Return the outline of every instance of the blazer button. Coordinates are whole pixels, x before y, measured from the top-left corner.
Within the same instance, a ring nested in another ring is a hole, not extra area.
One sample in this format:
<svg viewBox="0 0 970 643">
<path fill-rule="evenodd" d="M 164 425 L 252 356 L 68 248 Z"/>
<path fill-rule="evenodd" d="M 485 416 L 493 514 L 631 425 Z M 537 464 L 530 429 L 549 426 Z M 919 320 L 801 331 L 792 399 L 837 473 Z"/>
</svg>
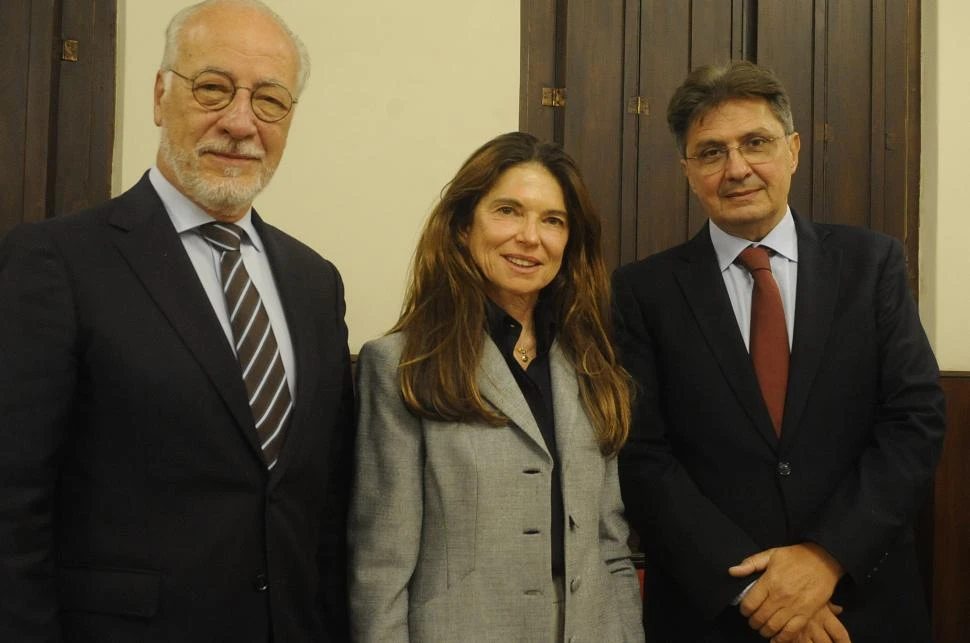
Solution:
<svg viewBox="0 0 970 643">
<path fill-rule="evenodd" d="M 792 468 L 789 462 L 782 461 L 778 463 L 777 468 L 777 473 L 781 476 L 789 476 L 792 472 Z"/>
<path fill-rule="evenodd" d="M 580 587 L 582 583 L 581 577 L 577 576 L 570 581 L 570 591 L 573 593 L 577 592 Z"/>
<path fill-rule="evenodd" d="M 254 589 L 259 592 L 263 592 L 267 591 L 269 587 L 267 575 L 263 574 L 257 574 L 254 578 Z"/>
</svg>

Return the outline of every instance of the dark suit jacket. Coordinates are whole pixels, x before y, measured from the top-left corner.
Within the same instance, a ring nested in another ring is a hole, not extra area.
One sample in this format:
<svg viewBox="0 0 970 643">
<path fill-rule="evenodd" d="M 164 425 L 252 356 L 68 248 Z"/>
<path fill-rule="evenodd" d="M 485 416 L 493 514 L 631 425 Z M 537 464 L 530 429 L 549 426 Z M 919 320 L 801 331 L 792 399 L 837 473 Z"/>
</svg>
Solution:
<svg viewBox="0 0 970 643">
<path fill-rule="evenodd" d="M 810 541 L 820 544 L 840 561 L 847 573 L 836 589 L 834 601 L 846 607 L 842 617 L 855 643 L 928 641 L 928 627 L 913 547 L 912 524 L 929 490 L 944 431 L 943 396 L 937 382 L 938 370 L 909 291 L 902 248 L 896 240 L 864 229 L 808 223 L 795 215 L 799 254 L 794 334 L 782 437 L 776 438 L 715 257 L 707 226 L 687 243 L 618 270 L 614 277 L 618 340 L 625 365 L 639 383 L 633 432 L 619 460 L 624 503 L 647 556 L 647 640 L 657 641 L 762 641 L 728 605 L 749 581 L 730 578 L 727 567 L 764 548 Z"/>
<path fill-rule="evenodd" d="M 239 366 L 175 230 L 146 176 L 130 192 L 86 212 L 14 229 L 0 247 L 0 547 L 0 640 L 21 643 L 52 641 L 209 643 L 227 641 L 292 643 L 346 640 L 346 512 L 352 450 L 353 402 L 341 281 L 335 267 L 305 246 L 253 215 L 253 222 L 263 240 L 287 318 L 297 360 L 295 407 L 278 465 L 268 474 L 263 464 Z"/>
</svg>

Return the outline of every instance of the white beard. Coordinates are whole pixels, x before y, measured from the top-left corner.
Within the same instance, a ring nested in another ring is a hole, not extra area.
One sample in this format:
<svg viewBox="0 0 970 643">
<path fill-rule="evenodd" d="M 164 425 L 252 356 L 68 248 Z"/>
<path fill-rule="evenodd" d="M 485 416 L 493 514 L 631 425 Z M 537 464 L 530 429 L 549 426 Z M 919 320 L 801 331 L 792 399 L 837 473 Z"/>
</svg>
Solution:
<svg viewBox="0 0 970 643">
<path fill-rule="evenodd" d="M 262 158 L 259 172 L 252 176 L 242 178 L 243 169 L 226 167 L 222 178 L 214 178 L 203 170 L 200 162 L 201 154 L 206 151 L 234 152 L 263 157 L 262 152 L 245 143 L 230 141 L 225 143 L 201 142 L 191 153 L 176 147 L 170 139 L 168 128 L 162 127 L 159 153 L 163 161 L 173 172 L 177 180 L 188 197 L 208 211 L 216 213 L 233 213 L 243 208 L 248 208 L 257 195 L 267 186 L 277 167 L 268 165 Z"/>
</svg>

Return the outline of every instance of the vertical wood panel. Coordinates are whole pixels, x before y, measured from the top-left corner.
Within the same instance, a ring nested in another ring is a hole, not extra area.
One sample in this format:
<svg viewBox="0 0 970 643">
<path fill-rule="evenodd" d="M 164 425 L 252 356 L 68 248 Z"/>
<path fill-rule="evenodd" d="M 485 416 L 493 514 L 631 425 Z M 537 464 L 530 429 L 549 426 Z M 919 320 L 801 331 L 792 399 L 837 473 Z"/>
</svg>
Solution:
<svg viewBox="0 0 970 643">
<path fill-rule="evenodd" d="M 50 139 L 53 50 L 57 7 L 54 0 L 11 0 L 0 5 L 0 24 L 4 24 L 4 34 L 0 41 L 0 76 L 6 84 L 6 90 L 0 94 L 0 173 L 0 237 L 21 221 L 42 220 L 47 214 L 48 173 L 47 168 L 48 145 Z"/>
<path fill-rule="evenodd" d="M 689 188 L 679 163 L 680 156 L 666 123 L 666 107 L 672 95 L 691 68 L 690 49 L 690 0 L 641 0 L 640 81 L 640 93 L 649 100 L 650 115 L 639 119 L 639 134 L 636 259 L 683 242 L 687 237 L 689 228 L 688 219 Z"/>
<path fill-rule="evenodd" d="M 828 29 L 826 47 L 831 64 L 827 65 L 825 91 L 827 121 L 831 130 L 831 139 L 825 147 L 824 206 L 820 214 L 823 220 L 851 225 L 868 226 L 870 207 L 870 171 L 872 95 L 871 50 L 873 43 L 869 0 L 827 0 L 827 25 Z"/>
<path fill-rule="evenodd" d="M 0 78 L 4 79 L 6 90 L 0 93 L 0 144 L 0 237 L 22 220 L 24 208 L 24 184 L 27 110 L 23 97 L 27 95 L 29 78 L 29 67 L 23 63 L 29 60 L 30 13 L 27 0 L 17 0 L 0 4 L 0 21 L 4 26 L 5 35 L 0 40 Z"/>
<path fill-rule="evenodd" d="M 555 109 L 541 105 L 542 87 L 558 87 L 556 75 L 558 50 L 557 45 L 557 16 L 558 0 L 521 0 L 520 65 L 519 116 L 519 129 L 545 140 L 555 140 Z"/>
<path fill-rule="evenodd" d="M 728 62 L 732 57 L 733 18 L 735 6 L 739 4 L 738 0 L 692 0 L 691 5 L 690 30 L 690 70 L 707 64 Z M 687 229 L 681 240 L 685 240 L 695 234 L 707 220 L 707 214 L 697 199 L 691 194 L 688 206 Z"/>
<path fill-rule="evenodd" d="M 780 2 L 776 0 L 758 2 L 757 23 L 757 62 L 772 69 L 786 87 L 792 106 L 795 128 L 800 133 L 801 147 L 798 167 L 792 181 L 790 196 L 791 207 L 804 216 L 812 218 L 812 185 L 815 148 L 818 143 L 815 132 L 823 132 L 815 110 L 815 92 L 814 81 L 817 72 L 814 56 L 814 30 L 810 27 L 815 21 L 815 3 L 811 0 L 795 0 Z"/>
<path fill-rule="evenodd" d="M 52 101 L 55 94 L 57 49 L 60 40 L 56 37 L 60 14 L 60 0 L 45 0 L 32 3 L 30 58 L 30 81 L 28 87 L 26 133 L 28 142 L 24 159 L 26 171 L 24 185 L 24 221 L 36 221 L 51 215 L 51 198 L 52 190 L 50 165 L 48 161 L 54 136 L 54 116 Z"/>
<path fill-rule="evenodd" d="M 918 291 L 919 206 L 920 130 L 920 37 L 919 0 L 883 0 L 885 5 L 885 69 L 894 71 L 886 74 L 884 103 L 885 133 L 884 148 L 885 158 L 884 209 L 882 228 L 885 232 L 903 240 L 907 253 L 910 284 L 914 292 Z"/>
<path fill-rule="evenodd" d="M 620 218 L 621 196 L 619 179 L 621 175 L 622 119 L 625 104 L 623 94 L 624 10 L 621 2 L 604 3 L 597 0 L 570 0 L 567 10 L 565 69 L 567 96 L 563 141 L 565 149 L 577 160 L 603 222 L 603 250 L 609 269 L 617 267 L 620 257 Z"/>
<path fill-rule="evenodd" d="M 111 159 L 113 142 L 116 30 L 116 2 L 112 0 L 78 0 L 65 3 L 62 16 L 61 37 L 80 40 L 78 62 L 61 61 L 57 102 L 57 127 L 55 192 L 53 208 L 56 214 L 76 211 L 107 199 L 110 195 Z"/>
<path fill-rule="evenodd" d="M 639 1 L 626 1 L 624 5 L 624 31 L 623 100 L 628 101 L 638 96 L 647 102 L 646 113 L 640 114 L 625 112 L 622 118 L 621 178 L 620 182 L 621 198 L 620 221 L 620 265 L 636 260 L 637 242 L 637 206 L 639 190 L 638 171 L 640 126 L 651 117 L 649 99 L 640 92 L 640 74 L 641 10 Z"/>
<path fill-rule="evenodd" d="M 937 471 L 934 495 L 934 552 L 932 610 L 935 640 L 944 643 L 970 640 L 970 597 L 970 522 L 970 486 L 967 482 L 967 472 L 970 467 L 970 373 L 944 374 L 941 380 L 947 399 L 947 430 L 942 457 Z"/>
</svg>

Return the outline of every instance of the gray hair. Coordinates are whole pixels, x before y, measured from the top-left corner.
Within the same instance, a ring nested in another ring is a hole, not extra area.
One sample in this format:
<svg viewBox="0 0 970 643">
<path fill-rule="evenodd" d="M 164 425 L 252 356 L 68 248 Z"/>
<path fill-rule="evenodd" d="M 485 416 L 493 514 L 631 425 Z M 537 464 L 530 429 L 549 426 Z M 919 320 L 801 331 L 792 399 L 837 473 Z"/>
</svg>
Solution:
<svg viewBox="0 0 970 643">
<path fill-rule="evenodd" d="M 688 129 L 693 123 L 702 118 L 713 109 L 727 101 L 741 99 L 763 99 L 783 127 L 786 135 L 794 132 L 793 117 L 789 98 L 781 82 L 768 68 L 743 60 L 707 65 L 696 69 L 689 74 L 683 83 L 675 92 L 668 105 L 667 114 L 668 125 L 680 151 L 684 154 Z"/>
<path fill-rule="evenodd" d="M 297 98 L 301 94 L 309 77 L 311 65 L 308 51 L 305 45 L 298 35 L 292 30 L 280 16 L 260 0 L 203 0 L 203 1 L 185 8 L 176 13 L 168 24 L 165 34 L 165 46 L 161 63 L 161 70 L 168 70 L 173 67 L 178 56 L 178 49 L 183 28 L 188 21 L 200 11 L 212 5 L 221 4 L 237 5 L 258 10 L 275 21 L 291 40 L 298 54 L 297 87 L 293 90 Z M 170 81 L 170 75 L 165 76 L 166 87 Z"/>
</svg>

